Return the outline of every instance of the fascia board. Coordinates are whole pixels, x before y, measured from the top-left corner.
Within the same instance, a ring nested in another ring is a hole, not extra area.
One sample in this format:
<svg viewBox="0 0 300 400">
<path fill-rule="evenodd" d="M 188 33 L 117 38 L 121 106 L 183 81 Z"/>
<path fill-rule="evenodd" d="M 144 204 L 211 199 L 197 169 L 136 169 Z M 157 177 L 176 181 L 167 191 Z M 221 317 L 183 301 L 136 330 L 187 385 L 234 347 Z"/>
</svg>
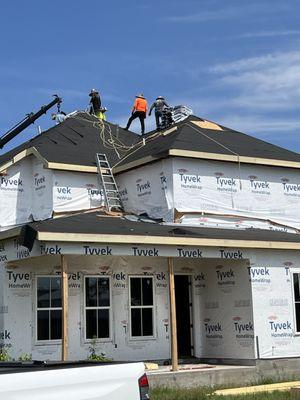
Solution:
<svg viewBox="0 0 300 400">
<path fill-rule="evenodd" d="M 154 236 L 130 235 L 91 234 L 54 232 L 38 232 L 37 239 L 41 241 L 74 242 L 107 243 L 132 244 L 155 245 L 171 245 L 211 247 L 249 248 L 266 249 L 295 250 L 300 250 L 300 238 L 298 242 L 282 242 L 268 241 L 246 240 L 224 239 L 197 238 Z"/>
</svg>

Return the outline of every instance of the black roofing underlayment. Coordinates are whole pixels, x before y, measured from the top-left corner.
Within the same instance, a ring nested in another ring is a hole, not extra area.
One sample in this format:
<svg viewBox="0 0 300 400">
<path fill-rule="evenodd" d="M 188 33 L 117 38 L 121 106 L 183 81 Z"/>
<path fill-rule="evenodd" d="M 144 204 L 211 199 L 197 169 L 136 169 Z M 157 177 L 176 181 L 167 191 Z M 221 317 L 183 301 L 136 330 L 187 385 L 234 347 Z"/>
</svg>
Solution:
<svg viewBox="0 0 300 400">
<path fill-rule="evenodd" d="M 158 223 L 153 223 L 138 221 L 132 221 L 122 217 L 113 217 L 96 212 L 85 213 L 38 222 L 27 224 L 25 229 L 29 229 L 32 239 L 39 232 L 66 233 L 92 234 L 107 235 L 117 235 L 128 236 L 137 235 L 143 237 L 152 236 L 175 237 L 201 238 L 214 239 L 267 241 L 282 242 L 291 242 L 300 243 L 300 235 L 259 229 L 248 229 L 244 230 L 195 227 L 177 227 L 173 225 L 162 225 Z"/>
<path fill-rule="evenodd" d="M 95 166 L 95 153 L 105 153 L 111 165 L 124 165 L 151 155 L 158 159 L 166 156 L 169 149 L 193 151 L 231 155 L 235 155 L 300 162 L 300 154 L 288 150 L 234 130 L 221 126 L 223 130 L 217 130 L 201 128 L 194 124 L 193 121 L 204 121 L 196 116 L 191 116 L 176 125 L 177 129 L 166 135 L 158 135 L 154 138 L 149 138 L 155 131 L 145 135 L 145 145 L 141 147 L 141 136 L 125 130 L 105 121 L 104 142 L 100 136 L 100 129 L 96 118 L 82 112 L 68 118 L 62 123 L 46 131 L 5 154 L 0 157 L 0 165 L 11 159 L 15 155 L 26 148 L 35 147 L 44 158 L 50 162 L 90 166 Z"/>
<path fill-rule="evenodd" d="M 4 163 L 23 150 L 34 146 L 42 156 L 49 162 L 90 166 L 95 166 L 95 153 L 105 153 L 112 166 L 119 161 L 126 154 L 128 150 L 123 144 L 130 148 L 140 139 L 134 132 L 125 131 L 116 125 L 104 122 L 105 130 L 104 129 L 105 141 L 102 140 L 100 136 L 101 130 L 99 124 L 99 119 L 86 113 L 79 113 L 69 118 L 60 124 L 53 127 L 5 154 L 0 157 L 0 165 Z M 111 143 L 112 137 L 116 143 L 115 148 Z"/>
</svg>

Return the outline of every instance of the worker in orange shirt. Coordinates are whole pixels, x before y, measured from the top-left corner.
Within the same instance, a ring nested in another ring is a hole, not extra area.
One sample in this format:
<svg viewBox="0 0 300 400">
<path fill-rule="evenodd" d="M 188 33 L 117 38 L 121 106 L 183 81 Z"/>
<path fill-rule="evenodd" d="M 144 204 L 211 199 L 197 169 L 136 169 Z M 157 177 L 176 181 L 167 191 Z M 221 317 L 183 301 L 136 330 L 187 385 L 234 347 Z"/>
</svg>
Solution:
<svg viewBox="0 0 300 400">
<path fill-rule="evenodd" d="M 144 121 L 146 117 L 148 108 L 147 102 L 143 94 L 140 94 L 136 96 L 136 97 L 132 111 L 132 114 L 128 121 L 126 128 L 123 129 L 128 130 L 131 124 L 134 119 L 139 118 L 141 125 L 141 133 L 144 134 L 145 130 L 145 125 Z"/>
</svg>

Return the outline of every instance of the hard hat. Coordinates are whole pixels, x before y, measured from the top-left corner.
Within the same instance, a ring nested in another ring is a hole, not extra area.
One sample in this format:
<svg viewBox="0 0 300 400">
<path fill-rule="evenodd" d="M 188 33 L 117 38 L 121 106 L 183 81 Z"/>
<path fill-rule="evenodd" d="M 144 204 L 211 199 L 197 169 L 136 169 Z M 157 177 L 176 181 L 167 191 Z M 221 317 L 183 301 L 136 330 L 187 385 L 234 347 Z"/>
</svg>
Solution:
<svg viewBox="0 0 300 400">
<path fill-rule="evenodd" d="M 89 96 L 92 96 L 92 94 L 98 94 L 98 91 L 95 89 L 91 89 L 91 93 L 90 91 Z"/>
<path fill-rule="evenodd" d="M 144 95 L 142 94 L 144 93 L 142 93 L 137 95 L 134 97 L 145 99 Z"/>
<path fill-rule="evenodd" d="M 164 100 L 166 99 L 162 96 L 159 96 L 155 99 L 158 100 Z"/>
</svg>

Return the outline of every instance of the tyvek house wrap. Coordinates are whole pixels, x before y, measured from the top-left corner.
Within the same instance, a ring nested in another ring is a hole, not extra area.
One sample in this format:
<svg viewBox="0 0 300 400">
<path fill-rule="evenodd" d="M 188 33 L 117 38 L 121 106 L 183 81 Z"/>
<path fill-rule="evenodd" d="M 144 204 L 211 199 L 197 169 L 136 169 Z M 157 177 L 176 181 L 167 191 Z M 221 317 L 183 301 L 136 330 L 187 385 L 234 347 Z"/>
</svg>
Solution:
<svg viewBox="0 0 300 400">
<path fill-rule="evenodd" d="M 152 218 L 162 218 L 167 221 L 176 210 L 182 213 L 206 213 L 212 216 L 236 216 L 267 221 L 298 229 L 300 225 L 300 172 L 295 169 L 257 165 L 251 165 L 227 162 L 199 160 L 176 157 L 172 159 L 165 160 L 163 169 L 161 161 L 118 175 L 117 179 L 121 192 L 126 189 L 125 210 L 138 213 L 147 212 Z M 162 190 L 161 185 L 162 172 L 166 179 L 165 185 L 167 189 Z"/>
<path fill-rule="evenodd" d="M 0 353 L 2 345 L 3 347 L 5 335 L 4 322 L 4 314 L 8 312 L 8 308 L 4 301 L 5 297 L 4 296 L 4 289 L 5 275 L 4 262 L 1 261 L 1 255 L 2 251 L 1 248 L 1 244 L 0 247 Z"/>
<path fill-rule="evenodd" d="M 50 170 L 43 167 L 43 164 L 33 157 L 25 159 L 14 165 L 8 168 L 6 175 L 0 177 L 0 201 L 1 205 L 0 212 L 0 228 L 7 227 L 32 221 L 44 220 L 52 217 L 53 212 L 62 212 L 82 210 L 98 207 L 104 204 L 102 194 L 96 174 L 92 174 Z"/>
<path fill-rule="evenodd" d="M 118 360 L 164 359 L 170 358 L 170 326 L 168 290 L 167 260 L 165 258 L 137 257 L 69 256 L 69 266 L 72 270 L 69 274 L 69 353 L 71 359 L 85 359 L 89 353 L 90 342 L 85 339 L 84 310 L 84 276 L 109 276 L 112 294 L 111 303 L 111 325 L 110 338 L 97 342 L 97 352 L 105 352 L 108 357 Z M 214 357 L 249 359 L 254 358 L 253 320 L 252 313 L 251 290 L 249 282 L 246 261 L 185 259 L 175 259 L 175 274 L 186 274 L 191 277 L 193 322 L 194 326 L 193 339 L 196 357 Z M 10 338 L 6 340 L 11 356 L 17 358 L 24 353 L 30 353 L 34 359 L 59 359 L 61 355 L 61 344 L 57 342 L 36 342 L 36 278 L 40 275 L 60 276 L 59 257 L 55 256 L 43 258 L 43 264 L 37 259 L 24 260 L 13 268 L 7 267 L 5 274 L 5 281 L 9 311 L 5 323 L 5 329 L 10 332 Z M 130 333 L 129 278 L 136 275 L 153 277 L 154 293 L 154 335 L 150 338 L 132 338 Z M 243 326 L 247 332 L 241 332 Z"/>
<path fill-rule="evenodd" d="M 30 159 L 26 159 L 21 162 L 8 168 L 5 174 L 0 177 L 0 226 L 7 226 L 24 223 L 31 220 L 32 200 L 32 163 Z"/>
<path fill-rule="evenodd" d="M 295 322 L 292 274 L 296 271 L 300 272 L 298 251 L 258 250 L 250 250 L 239 248 L 185 247 L 175 257 L 175 274 L 190 274 L 192 282 L 195 356 L 199 357 L 218 358 L 254 358 L 298 357 L 300 353 L 300 338 Z M 164 358 L 169 357 L 169 318 L 167 264 L 166 256 L 172 249 L 166 245 L 164 256 L 158 257 L 145 257 L 141 255 L 148 249 L 153 250 L 153 246 L 139 246 L 140 252 L 134 254 L 132 245 L 112 247 L 112 254 L 119 254 L 108 256 L 90 256 L 93 252 L 83 250 L 87 247 L 100 250 L 101 246 L 88 243 L 82 243 L 83 249 L 76 243 L 51 243 L 52 247 L 58 247 L 64 255 L 68 253 L 70 301 L 70 351 L 74 358 L 82 358 L 87 355 L 89 344 L 84 337 L 84 276 L 92 275 L 107 276 L 111 278 L 112 289 L 113 337 L 109 341 L 99 343 L 99 350 L 104 351 L 115 359 Z M 17 357 L 24 352 L 33 354 L 34 358 L 43 359 L 55 359 L 60 357 L 60 344 L 36 343 L 35 306 L 35 284 L 37 275 L 57 275 L 60 270 L 60 255 L 33 257 L 39 253 L 24 254 L 24 248 L 16 249 L 13 240 L 4 243 L 5 249 L 2 253 L 9 259 L 15 252 L 18 259 L 14 258 L 13 266 L 7 265 L 4 281 L 5 299 L 8 312 L 4 314 L 4 332 L 7 331 L 5 344 L 12 347 L 12 356 Z M 154 338 L 137 341 L 131 339 L 128 333 L 130 326 L 128 305 L 129 297 L 129 275 L 152 275 L 155 283 L 155 312 L 156 334 Z M 41 243 L 37 243 L 37 249 L 41 249 Z"/>
<path fill-rule="evenodd" d="M 171 160 L 162 160 L 153 164 L 142 167 L 116 176 L 116 181 L 119 189 L 119 193 L 124 206 L 125 210 L 139 215 L 140 214 L 146 213 L 152 218 L 162 218 L 168 221 L 172 221 L 174 210 L 173 189 L 172 168 L 172 164 Z"/>
</svg>

